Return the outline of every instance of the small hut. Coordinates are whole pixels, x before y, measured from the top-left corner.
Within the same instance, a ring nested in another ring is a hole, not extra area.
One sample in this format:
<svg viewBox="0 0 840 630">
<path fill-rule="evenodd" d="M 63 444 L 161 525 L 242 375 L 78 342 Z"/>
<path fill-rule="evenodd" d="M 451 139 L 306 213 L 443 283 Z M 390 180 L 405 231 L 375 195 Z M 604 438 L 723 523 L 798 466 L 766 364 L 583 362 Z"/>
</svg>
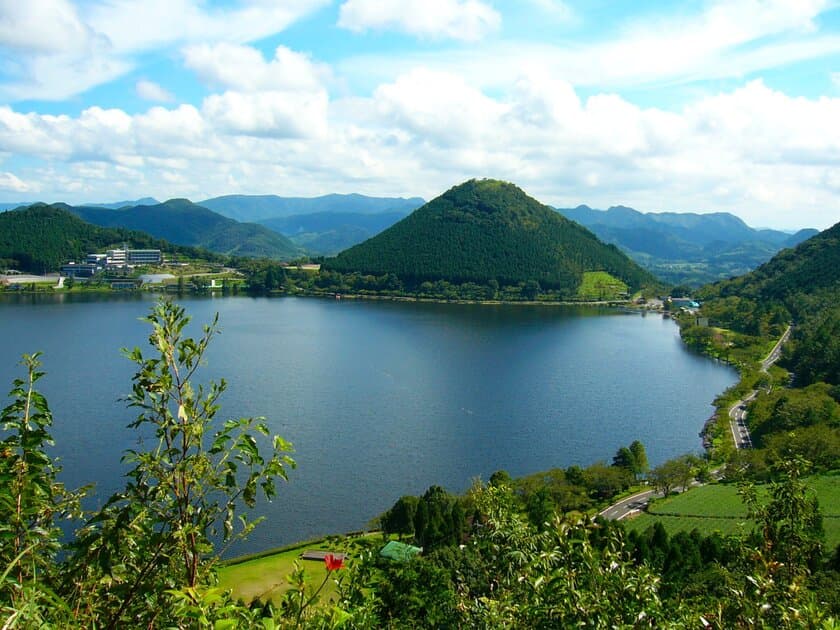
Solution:
<svg viewBox="0 0 840 630">
<path fill-rule="evenodd" d="M 379 552 L 380 557 L 401 562 L 407 561 L 422 552 L 422 548 L 395 541 L 390 541 Z"/>
</svg>

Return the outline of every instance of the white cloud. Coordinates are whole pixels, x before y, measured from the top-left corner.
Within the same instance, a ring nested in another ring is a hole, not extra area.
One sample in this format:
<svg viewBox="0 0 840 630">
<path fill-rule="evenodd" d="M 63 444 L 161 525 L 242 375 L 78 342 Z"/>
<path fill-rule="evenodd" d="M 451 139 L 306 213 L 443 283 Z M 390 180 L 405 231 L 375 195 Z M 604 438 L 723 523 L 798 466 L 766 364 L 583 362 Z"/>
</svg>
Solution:
<svg viewBox="0 0 840 630">
<path fill-rule="evenodd" d="M 281 3 L 267 0 L 241 0 L 231 7 L 219 8 L 200 0 L 91 0 L 76 8 L 67 0 L 0 0 L 0 53 L 7 49 L 13 62 L 5 68 L 9 78 L 0 85 L 0 97 L 12 100 L 33 99 L 62 100 L 123 75 L 135 67 L 135 57 L 141 53 L 162 50 L 197 42 L 227 42 L 240 43 L 257 40 L 282 31 L 299 18 L 325 5 L 329 0 L 288 0 Z"/>
<path fill-rule="evenodd" d="M 299 90 L 316 91 L 321 89 L 321 80 L 329 77 L 329 69 L 325 66 L 315 63 L 307 56 L 282 46 L 276 48 L 274 58 L 267 62 L 259 51 L 253 47 L 224 43 L 213 45 L 204 44 L 186 47 L 184 51 L 185 65 L 196 72 L 203 80 L 213 85 L 244 91 L 269 90 Z"/>
<path fill-rule="evenodd" d="M 826 0 L 726 0 L 708 3 L 703 11 L 696 14 L 653 18 L 628 24 L 614 36 L 600 41 L 546 43 L 529 41 L 506 41 L 454 50 L 423 51 L 402 55 L 360 55 L 342 60 L 337 67 L 340 73 L 357 82 L 387 82 L 419 65 L 468 77 L 473 84 L 487 88 L 507 88 L 526 69 L 543 71 L 579 86 L 607 89 L 658 85 L 726 78 L 740 78 L 750 73 L 808 60 L 840 54 L 840 36 L 833 33 L 821 35 L 815 31 L 817 17 L 833 5 Z"/>
<path fill-rule="evenodd" d="M 85 50 L 89 41 L 95 35 L 90 27 L 83 23 L 73 5 L 67 0 L 0 0 L 0 45 L 22 52 L 49 53 L 64 52 L 68 50 Z"/>
<path fill-rule="evenodd" d="M 373 98 L 377 108 L 386 119 L 412 134 L 421 142 L 428 142 L 444 146 L 456 144 L 481 143 L 492 138 L 485 133 L 494 126 L 508 107 L 486 96 L 480 91 L 471 87 L 458 76 L 419 69 L 398 78 L 394 83 L 381 86 L 375 91 Z"/>
<path fill-rule="evenodd" d="M 135 88 L 137 94 L 141 99 L 146 100 L 160 102 L 171 102 L 175 100 L 173 94 L 154 82 L 145 79 L 137 81 Z"/>
<path fill-rule="evenodd" d="M 12 173 L 8 172 L 0 172 L 0 190 L 21 193 L 34 191 L 33 187 L 20 179 Z"/>
<path fill-rule="evenodd" d="M 323 135 L 326 130 L 327 97 L 325 93 L 316 93 L 312 94 L 269 91 L 254 93 L 242 93 L 230 91 L 220 95 L 212 95 L 205 100 L 202 110 L 207 120 L 219 131 L 226 134 L 283 138 L 300 138 Z"/>
<path fill-rule="evenodd" d="M 601 208 L 623 202 L 643 210 L 732 211 L 754 225 L 826 227 L 840 219 L 836 211 L 840 157 L 840 98 L 794 98 L 753 80 L 732 91 L 700 98 L 677 113 L 636 105 L 615 94 L 601 93 L 582 99 L 568 82 L 538 71 L 523 74 L 511 88 L 490 95 L 455 75 L 417 68 L 379 87 L 369 96 L 329 100 L 324 90 L 229 90 L 207 97 L 201 106 L 155 107 L 135 116 L 116 109 L 88 108 L 75 117 L 20 113 L 7 106 L 0 107 L 0 150 L 8 156 L 3 168 L 56 200 L 77 194 L 84 199 L 142 196 L 203 198 L 232 192 L 313 195 L 334 191 L 433 196 L 465 178 L 489 176 L 513 181 L 545 202 L 563 206 L 585 203 Z M 15 155 L 49 166 L 37 172 L 15 161 Z"/>
<path fill-rule="evenodd" d="M 367 30 L 396 30 L 418 37 L 434 39 L 440 38 L 475 41 L 500 28 L 501 15 L 488 4 L 479 0 L 347 0 L 341 5 L 338 26 L 360 33 Z"/>
<path fill-rule="evenodd" d="M 141 3 L 134 0 L 100 0 L 92 3 L 86 13 L 86 18 L 93 28 L 108 35 L 122 51 L 143 51 L 187 42 L 212 41 L 246 42 L 263 38 L 281 31 L 301 17 L 326 4 L 329 0 L 239 1 L 231 7 L 217 8 L 213 4 L 197 0 L 145 0 Z"/>
</svg>

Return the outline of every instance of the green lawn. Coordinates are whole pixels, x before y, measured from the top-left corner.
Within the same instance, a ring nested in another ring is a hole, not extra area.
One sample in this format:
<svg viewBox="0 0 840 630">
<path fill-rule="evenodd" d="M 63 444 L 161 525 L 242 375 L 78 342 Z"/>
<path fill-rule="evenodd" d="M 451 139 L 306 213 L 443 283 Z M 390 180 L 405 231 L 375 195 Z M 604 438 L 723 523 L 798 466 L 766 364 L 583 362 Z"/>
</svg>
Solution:
<svg viewBox="0 0 840 630">
<path fill-rule="evenodd" d="M 627 530 L 643 531 L 657 522 L 661 522 L 669 534 L 696 529 L 704 533 L 719 531 L 725 534 L 734 534 L 749 530 L 753 524 L 746 518 L 746 510 L 737 494 L 737 487 L 730 484 L 715 484 L 695 488 L 680 494 L 656 501 L 647 512 L 623 522 Z M 822 513 L 826 547 L 832 550 L 840 544 L 840 473 L 811 477 L 807 484 L 816 491 Z"/>
<path fill-rule="evenodd" d="M 591 300 L 606 300 L 617 299 L 627 292 L 628 288 L 624 282 L 606 272 L 600 271 L 594 272 L 584 272 L 581 284 L 578 291 L 578 297 L 582 299 Z"/>
<path fill-rule="evenodd" d="M 364 545 L 363 540 L 374 540 L 381 547 L 381 535 L 371 536 L 356 539 L 335 537 L 314 542 L 239 562 L 234 561 L 219 567 L 219 586 L 224 589 L 231 589 L 235 599 L 242 599 L 248 603 L 258 598 L 264 601 L 270 599 L 275 603 L 279 602 L 285 592 L 291 588 L 288 578 L 295 569 L 295 563 L 297 559 L 306 571 L 307 583 L 312 589 L 316 589 L 322 582 L 327 573 L 324 561 L 299 560 L 300 554 L 306 550 L 324 550 L 347 553 L 347 564 L 352 563 L 354 557 Z M 319 595 L 322 602 L 335 592 L 335 583 L 330 579 Z M 336 577 L 340 577 L 341 572 L 337 572 Z"/>
</svg>

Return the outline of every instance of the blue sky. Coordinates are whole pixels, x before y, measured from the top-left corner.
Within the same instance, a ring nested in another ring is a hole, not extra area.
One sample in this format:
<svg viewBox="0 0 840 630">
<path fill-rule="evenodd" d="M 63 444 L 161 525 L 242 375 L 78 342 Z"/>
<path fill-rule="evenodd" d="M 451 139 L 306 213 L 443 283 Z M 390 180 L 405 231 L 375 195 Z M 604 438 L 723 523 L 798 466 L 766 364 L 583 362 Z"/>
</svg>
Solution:
<svg viewBox="0 0 840 630">
<path fill-rule="evenodd" d="M 697 0 L 692 2 L 527 0 L 0 0 L 0 201 L 111 201 L 143 197 L 200 199 L 231 193 L 312 196 L 334 192 L 433 197 L 469 177 L 495 177 L 515 182 L 543 202 L 558 206 L 627 204 L 643 211 L 729 211 L 757 226 L 825 228 L 840 220 L 840 8 L 837 0 Z"/>
</svg>

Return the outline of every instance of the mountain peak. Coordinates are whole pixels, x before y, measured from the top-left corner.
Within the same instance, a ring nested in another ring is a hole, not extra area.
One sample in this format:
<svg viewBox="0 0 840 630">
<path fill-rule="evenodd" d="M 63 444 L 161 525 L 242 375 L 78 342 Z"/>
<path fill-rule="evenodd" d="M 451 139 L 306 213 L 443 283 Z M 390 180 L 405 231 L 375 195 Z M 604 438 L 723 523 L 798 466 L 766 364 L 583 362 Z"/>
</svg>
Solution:
<svg viewBox="0 0 840 630">
<path fill-rule="evenodd" d="M 592 233 L 529 196 L 515 184 L 493 179 L 472 179 L 453 187 L 380 234 L 343 252 L 326 264 L 330 269 L 376 274 L 393 273 L 409 284 L 437 280 L 456 282 L 486 282 L 494 279 L 504 285 L 535 280 L 545 287 L 574 293 L 585 271 L 607 271 L 635 287 L 653 279 L 615 248 L 600 242 Z"/>
</svg>

